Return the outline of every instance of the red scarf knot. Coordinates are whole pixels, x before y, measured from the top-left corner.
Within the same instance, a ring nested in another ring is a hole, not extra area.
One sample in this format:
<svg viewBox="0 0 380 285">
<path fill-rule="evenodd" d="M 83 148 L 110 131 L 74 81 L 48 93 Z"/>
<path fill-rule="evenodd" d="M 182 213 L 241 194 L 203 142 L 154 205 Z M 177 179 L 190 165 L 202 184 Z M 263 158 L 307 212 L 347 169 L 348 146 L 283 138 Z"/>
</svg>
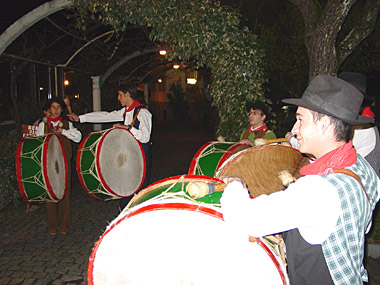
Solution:
<svg viewBox="0 0 380 285">
<path fill-rule="evenodd" d="M 266 123 L 264 123 L 264 124 L 260 126 L 255 128 L 251 125 L 249 127 L 249 133 L 258 132 L 256 131 L 262 130 L 266 130 L 268 129 L 266 125 Z"/>
<path fill-rule="evenodd" d="M 334 169 L 342 169 L 350 166 L 357 163 L 356 150 L 353 146 L 352 141 L 349 142 L 327 153 L 318 159 L 314 162 L 305 166 L 300 169 L 300 174 L 304 176 L 305 175 L 323 175 L 327 174 L 332 173 Z"/>
<path fill-rule="evenodd" d="M 55 122 L 63 122 L 63 120 L 61 116 L 54 118 L 49 117 L 48 119 L 47 117 L 48 121 L 48 126 L 51 127 L 52 127 L 52 123 Z"/>
<path fill-rule="evenodd" d="M 123 116 L 128 112 L 133 111 L 136 107 L 140 106 L 144 106 L 137 100 L 134 100 L 132 104 L 128 107 L 125 107 L 125 110 Z"/>
</svg>

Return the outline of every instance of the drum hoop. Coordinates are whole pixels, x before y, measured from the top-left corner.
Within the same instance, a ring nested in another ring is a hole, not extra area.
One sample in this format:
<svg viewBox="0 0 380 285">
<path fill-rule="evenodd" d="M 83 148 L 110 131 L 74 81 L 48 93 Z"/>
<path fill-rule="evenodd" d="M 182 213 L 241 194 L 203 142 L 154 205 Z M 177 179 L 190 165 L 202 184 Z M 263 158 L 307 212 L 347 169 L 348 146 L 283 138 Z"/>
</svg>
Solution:
<svg viewBox="0 0 380 285">
<path fill-rule="evenodd" d="M 278 260 L 273 253 L 265 243 L 265 242 L 258 238 L 250 237 L 254 240 L 249 242 L 254 242 L 256 243 L 262 247 L 267 254 L 271 259 L 275 266 L 279 274 L 284 285 L 286 284 L 286 281 L 285 274 L 282 269 L 281 271 L 281 266 Z"/>
<path fill-rule="evenodd" d="M 104 200 L 92 194 L 90 189 L 87 186 L 84 180 L 83 175 L 81 169 L 81 163 L 83 148 L 84 144 L 85 144 L 92 133 L 88 134 L 87 134 L 80 144 L 77 152 L 76 165 L 78 177 L 81 184 L 83 188 L 87 193 L 89 196 L 95 199 L 102 201 Z"/>
<path fill-rule="evenodd" d="M 222 183 L 224 184 L 224 181 L 218 178 L 214 177 L 207 176 L 203 175 L 189 174 L 183 174 L 185 175 L 180 175 L 174 176 L 157 181 L 151 184 L 143 190 L 150 188 L 151 186 L 155 186 L 163 183 L 170 180 L 181 179 L 181 182 L 191 182 L 191 179 L 199 179 L 212 181 Z"/>
<path fill-rule="evenodd" d="M 89 259 L 88 272 L 88 284 L 94 284 L 93 280 L 93 276 L 94 262 L 96 255 L 96 253 L 104 237 L 119 224 L 124 220 L 139 214 L 151 212 L 157 210 L 186 210 L 190 211 L 197 212 L 211 216 L 223 221 L 223 214 L 211 208 L 206 207 L 201 205 L 194 204 L 180 203 L 162 203 L 160 204 L 153 204 L 145 206 L 140 208 L 135 211 L 131 212 L 123 217 L 115 223 L 108 229 L 106 231 L 100 238 L 96 243 L 92 252 Z"/>
<path fill-rule="evenodd" d="M 206 148 L 211 145 L 217 143 L 221 143 L 218 141 L 210 141 L 201 146 L 193 157 L 190 165 L 188 173 L 194 173 L 197 165 L 198 160 L 197 160 L 202 153 L 205 149 Z M 234 143 L 225 142 L 223 143 L 230 144 L 234 145 Z"/>
<path fill-rule="evenodd" d="M 230 156 L 233 151 L 239 147 L 243 145 L 238 143 L 233 145 L 232 145 L 221 158 L 219 161 L 215 170 L 215 172 L 218 171 L 221 166 Z"/>
<path fill-rule="evenodd" d="M 120 129 L 128 132 L 131 136 L 138 144 L 138 145 L 142 154 L 144 168 L 143 166 L 143 176 L 139 185 L 136 189 L 130 196 L 131 196 L 139 190 L 143 183 L 145 178 L 146 171 L 145 154 L 142 148 L 141 144 L 133 135 L 130 131 L 124 128 L 120 127 L 116 127 L 109 130 L 104 133 L 101 138 L 98 144 L 96 152 L 96 157 L 99 158 L 100 152 L 101 147 L 105 138 L 112 130 L 116 129 Z M 103 187 L 111 193 L 118 197 L 124 197 L 117 194 L 112 190 L 106 182 L 100 170 L 100 162 L 98 158 L 96 161 L 97 174 L 98 173 L 100 180 L 103 185 Z"/>
<path fill-rule="evenodd" d="M 90 285 L 94 284 L 93 275 L 94 266 L 94 262 L 96 255 L 98 249 L 104 237 L 120 223 L 126 219 L 130 218 L 137 215 L 154 211 L 159 210 L 184 210 L 202 213 L 207 215 L 218 219 L 224 221 L 223 214 L 217 210 L 207 207 L 201 205 L 184 203 L 162 203 L 160 204 L 151 204 L 140 208 L 126 215 L 119 220 L 108 229 L 106 231 L 100 238 L 96 243 L 92 252 L 89 259 L 88 272 L 88 282 Z M 261 240 L 257 238 L 253 238 L 253 242 L 257 243 L 267 254 L 272 261 L 278 272 L 284 285 L 286 284 L 285 273 L 281 269 L 280 263 L 266 244 Z"/>
<path fill-rule="evenodd" d="M 16 174 L 19 191 L 23 199 L 27 202 L 29 202 L 27 197 L 25 188 L 22 182 L 23 176 L 22 178 L 21 163 L 21 152 L 23 145 L 25 141 L 25 138 L 22 138 L 18 144 L 16 152 Z"/>
<path fill-rule="evenodd" d="M 42 157 L 43 173 L 44 177 L 47 187 L 48 193 L 50 197 L 58 202 L 60 200 L 55 194 L 53 190 L 48 176 L 47 169 L 46 164 L 47 166 L 47 147 L 45 147 L 46 144 L 47 145 L 51 139 L 53 135 L 54 134 L 48 134 L 44 140 L 44 145 L 43 149 L 42 150 Z M 68 182 L 68 168 L 67 164 L 65 151 L 61 140 L 57 135 L 56 138 L 57 138 L 61 148 L 64 159 L 65 171 L 65 184 L 64 193 L 62 197 L 62 200 L 66 194 Z"/>
</svg>

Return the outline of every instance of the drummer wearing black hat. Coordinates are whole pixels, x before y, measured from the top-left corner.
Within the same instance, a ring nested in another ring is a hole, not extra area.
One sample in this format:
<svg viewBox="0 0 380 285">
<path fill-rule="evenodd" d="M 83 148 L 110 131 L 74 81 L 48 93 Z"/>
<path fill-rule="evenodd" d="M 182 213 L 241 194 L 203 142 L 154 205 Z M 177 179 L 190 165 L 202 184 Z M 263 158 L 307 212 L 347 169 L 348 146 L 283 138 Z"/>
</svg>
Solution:
<svg viewBox="0 0 380 285">
<path fill-rule="evenodd" d="M 269 130 L 265 122 L 269 120 L 269 116 L 268 107 L 264 103 L 260 102 L 252 102 L 246 104 L 246 108 L 248 113 L 249 122 L 250 124 L 247 130 L 243 131 L 240 137 L 240 144 L 246 144 L 251 146 L 255 145 L 254 141 L 258 138 L 269 139 L 274 139 L 277 137 L 273 131 Z"/>
<path fill-rule="evenodd" d="M 248 192 L 240 181 L 231 181 L 225 189 L 221 201 L 224 220 L 234 225 L 234 229 L 242 234 L 258 237 L 282 232 L 285 242 L 290 284 L 361 284 L 368 281 L 368 276 L 363 264 L 365 235 L 369 231 L 373 211 L 380 195 L 380 182 L 374 170 L 363 157 L 357 155 L 350 138 L 353 126 L 372 122 L 371 118 L 360 116 L 359 112 L 364 96 L 360 91 L 346 81 L 327 75 L 320 75 L 312 80 L 301 98 L 287 99 L 282 102 L 298 106 L 296 113 L 297 120 L 292 130 L 297 137 L 301 152 L 316 156 L 316 161 L 301 168 L 300 172 L 302 176 L 285 190 L 276 192 L 268 196 L 262 195 L 254 199 L 250 199 Z"/>
</svg>

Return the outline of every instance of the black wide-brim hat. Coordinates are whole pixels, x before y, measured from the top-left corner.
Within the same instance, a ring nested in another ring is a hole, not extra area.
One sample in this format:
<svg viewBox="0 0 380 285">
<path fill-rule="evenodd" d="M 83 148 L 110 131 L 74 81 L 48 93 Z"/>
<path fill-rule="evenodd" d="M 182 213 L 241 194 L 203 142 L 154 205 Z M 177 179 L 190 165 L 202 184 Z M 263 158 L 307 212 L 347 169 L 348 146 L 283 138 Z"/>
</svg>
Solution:
<svg viewBox="0 0 380 285">
<path fill-rule="evenodd" d="M 359 90 L 349 83 L 341 79 L 328 75 L 319 75 L 311 81 L 303 94 L 301 98 L 283 99 L 282 102 L 306 108 L 313 111 L 335 117 L 351 125 L 361 125 L 371 123 L 375 120 L 359 115 L 360 109 L 364 96 Z"/>
</svg>

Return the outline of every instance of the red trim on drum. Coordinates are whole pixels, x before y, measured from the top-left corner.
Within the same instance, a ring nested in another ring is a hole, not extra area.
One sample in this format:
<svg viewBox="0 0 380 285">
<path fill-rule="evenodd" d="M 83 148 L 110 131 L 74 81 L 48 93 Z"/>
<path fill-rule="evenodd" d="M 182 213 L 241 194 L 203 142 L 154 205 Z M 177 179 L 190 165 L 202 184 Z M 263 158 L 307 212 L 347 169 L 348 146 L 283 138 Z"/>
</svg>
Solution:
<svg viewBox="0 0 380 285">
<path fill-rule="evenodd" d="M 88 272 L 88 284 L 94 284 L 93 276 L 94 262 L 96 255 L 96 253 L 104 237 L 115 227 L 124 220 L 139 214 L 153 211 L 158 210 L 186 210 L 198 212 L 223 220 L 223 214 L 213 209 L 196 204 L 176 203 L 167 203 L 163 204 L 155 204 L 146 206 L 136 210 L 129 215 L 125 216 L 118 221 L 109 228 L 100 238 L 96 243 L 93 249 L 89 259 Z"/>
<path fill-rule="evenodd" d="M 268 254 L 272 261 L 275 265 L 280 275 L 284 285 L 286 284 L 286 282 L 285 278 L 284 273 L 281 269 L 281 267 L 277 259 L 272 252 L 264 242 L 260 241 L 260 239 L 255 238 L 255 240 L 254 242 L 258 243 L 265 251 Z"/>
<path fill-rule="evenodd" d="M 85 137 L 80 144 L 77 152 L 76 163 L 76 168 L 78 177 L 81 184 L 83 188 L 87 193 L 89 196 L 95 199 L 103 201 L 104 200 L 92 194 L 90 189 L 89 189 L 85 183 L 85 182 L 81 173 L 81 165 L 82 155 L 83 151 L 82 150 L 83 146 L 91 135 L 91 133 L 85 136 Z"/>
<path fill-rule="evenodd" d="M 228 149 L 223 155 L 220 159 L 216 167 L 215 172 L 219 169 L 224 162 L 228 159 L 231 154 L 231 152 L 232 152 L 237 148 L 243 145 L 244 144 L 236 144 L 234 145 L 233 145 L 229 148 Z"/>
<path fill-rule="evenodd" d="M 22 182 L 23 176 L 22 178 L 21 163 L 21 151 L 25 140 L 23 137 L 18 144 L 16 152 L 16 174 L 19 191 L 21 195 L 26 202 L 29 202 L 24 186 Z"/>
<path fill-rule="evenodd" d="M 47 190 L 51 198 L 56 201 L 59 201 L 59 199 L 58 199 L 53 191 L 52 186 L 51 186 L 47 171 L 47 146 L 50 140 L 53 135 L 52 134 L 48 134 L 44 139 L 42 150 L 42 168 L 44 179 L 46 183 Z M 62 148 L 62 143 L 61 146 Z M 66 171 L 67 173 L 67 168 Z"/>
<path fill-rule="evenodd" d="M 224 184 L 223 180 L 221 180 L 221 179 L 203 175 L 187 174 L 183 175 L 179 175 L 163 179 L 155 182 L 151 184 L 146 188 L 144 189 L 150 188 L 150 187 L 167 181 L 172 180 L 184 178 L 185 179 L 191 178 L 196 179 L 200 179 L 209 180 L 215 182 L 222 183 Z"/>
<path fill-rule="evenodd" d="M 96 154 L 96 164 L 97 172 L 102 183 L 104 188 L 112 194 L 118 197 L 125 197 L 119 195 L 112 190 L 108 185 L 105 180 L 100 170 L 100 164 L 99 158 L 101 147 L 105 138 L 108 134 L 110 132 L 115 129 L 119 129 L 122 130 L 127 131 L 138 144 L 143 157 L 144 170 L 142 179 L 138 187 L 137 188 L 130 196 L 137 192 L 139 190 L 143 183 L 145 178 L 146 166 L 145 159 L 145 155 L 140 142 L 136 139 L 130 131 L 124 128 L 118 127 L 120 128 L 114 128 L 107 131 L 103 134 L 101 138 L 97 147 Z"/>
<path fill-rule="evenodd" d="M 194 156 L 191 162 L 188 173 L 190 174 L 194 174 L 197 163 L 197 160 L 206 147 L 207 147 L 212 144 L 210 143 L 212 142 L 208 142 L 199 148 L 199 149 Z"/>
<path fill-rule="evenodd" d="M 185 210 L 203 213 L 204 214 L 215 217 L 221 220 L 223 220 L 223 214 L 211 208 L 202 206 L 198 204 L 175 203 L 174 203 L 166 203 L 162 204 L 154 204 L 142 207 L 131 213 L 126 217 L 129 218 L 139 214 L 153 211 L 158 210 Z"/>
<path fill-rule="evenodd" d="M 63 200 L 63 199 L 65 196 L 67 192 L 68 180 L 68 168 L 66 156 L 65 150 L 63 146 L 63 144 L 59 136 L 57 136 L 59 142 L 61 146 L 62 151 L 64 159 L 65 169 L 65 184 L 64 193 L 61 200 Z"/>
</svg>

